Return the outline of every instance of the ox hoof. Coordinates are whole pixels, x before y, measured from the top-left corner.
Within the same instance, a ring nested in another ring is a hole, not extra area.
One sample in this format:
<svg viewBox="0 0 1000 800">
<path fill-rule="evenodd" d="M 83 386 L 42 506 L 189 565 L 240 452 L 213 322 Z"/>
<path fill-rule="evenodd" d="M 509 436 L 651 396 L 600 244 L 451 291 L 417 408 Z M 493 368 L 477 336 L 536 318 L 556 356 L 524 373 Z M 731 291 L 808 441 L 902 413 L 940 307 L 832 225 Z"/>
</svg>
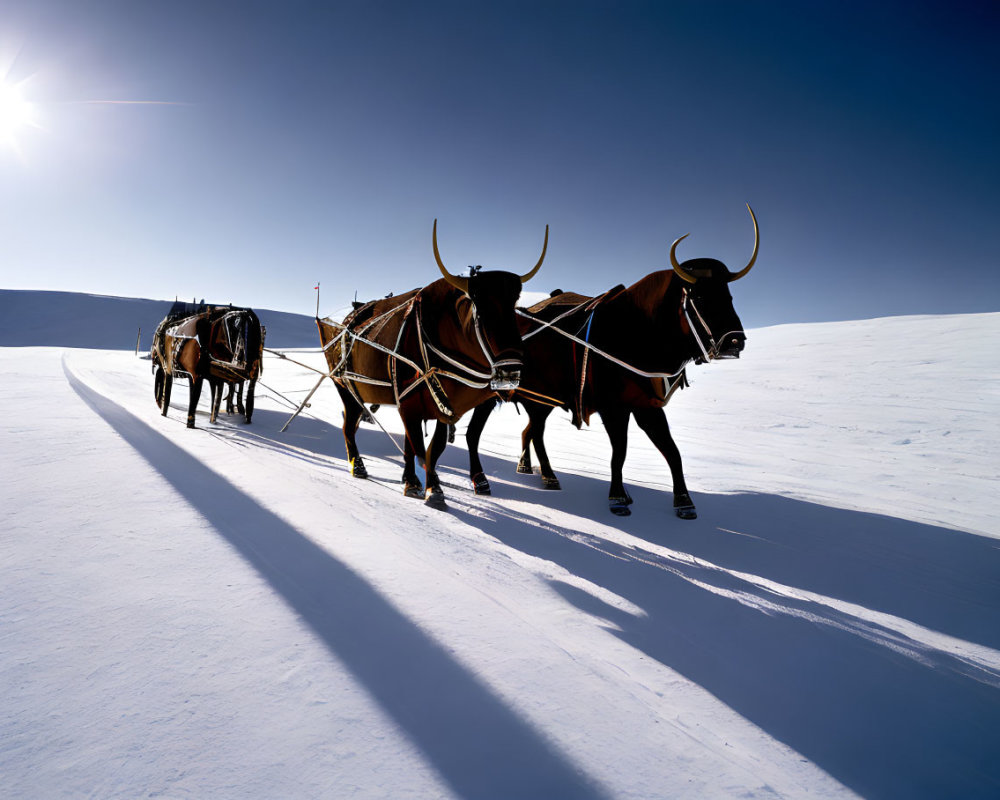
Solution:
<svg viewBox="0 0 1000 800">
<path fill-rule="evenodd" d="M 527 463 L 522 460 L 518 464 L 515 471 L 519 474 L 533 474 L 533 469 L 530 463 Z"/>
<path fill-rule="evenodd" d="M 404 480 L 404 496 L 419 499 L 424 497 L 423 485 L 418 481 L 412 481 Z"/>
<path fill-rule="evenodd" d="M 186 427 L 190 429 L 195 429 L 195 424 L 194 420 L 189 420 Z"/>
<path fill-rule="evenodd" d="M 478 495 L 492 495 L 491 487 L 484 473 L 480 472 L 471 478 L 473 486 L 474 493 Z"/>
<path fill-rule="evenodd" d="M 349 461 L 350 472 L 353 477 L 361 479 L 368 479 L 368 474 L 363 461 L 360 456 Z"/>
<path fill-rule="evenodd" d="M 543 489 L 550 490 L 561 490 L 561 486 L 557 477 L 548 477 L 542 476 L 542 483 Z"/>
<path fill-rule="evenodd" d="M 614 498 L 609 500 L 609 511 L 617 516 L 630 516 L 632 512 L 629 507 L 629 502 L 627 502 L 622 498 Z"/>
<path fill-rule="evenodd" d="M 631 513 L 629 507 L 633 502 L 633 500 L 627 491 L 623 491 L 623 495 L 609 495 L 609 510 L 614 514 L 618 516 L 629 516 Z"/>
<path fill-rule="evenodd" d="M 686 492 L 675 494 L 674 501 L 674 510 L 677 517 L 686 520 L 692 520 L 697 518 L 697 514 L 695 506 L 689 494 Z"/>
<path fill-rule="evenodd" d="M 446 510 L 446 506 L 444 494 L 440 487 L 428 487 L 425 493 L 425 505 L 436 510 Z"/>
</svg>

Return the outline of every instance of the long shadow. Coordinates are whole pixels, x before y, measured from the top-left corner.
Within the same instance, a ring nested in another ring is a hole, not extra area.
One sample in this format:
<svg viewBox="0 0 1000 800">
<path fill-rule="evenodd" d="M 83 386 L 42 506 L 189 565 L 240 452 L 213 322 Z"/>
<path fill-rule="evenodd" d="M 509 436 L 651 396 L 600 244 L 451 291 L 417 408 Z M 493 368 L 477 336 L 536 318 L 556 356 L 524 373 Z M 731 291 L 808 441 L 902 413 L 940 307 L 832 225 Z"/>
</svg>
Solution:
<svg viewBox="0 0 1000 800">
<path fill-rule="evenodd" d="M 410 737 L 453 790 L 464 798 L 604 798 L 605 793 L 456 661 L 348 567 L 299 533 L 296 529 L 117 404 L 80 382 L 64 364 L 65 374 L 76 393 L 162 475 L 279 593 Z"/>
<path fill-rule="evenodd" d="M 1000 541 L 887 516 L 837 509 L 772 495 L 696 495 L 701 519 L 686 524 L 673 517 L 670 493 L 640 486 L 628 487 L 635 501 L 632 517 L 624 519 L 609 515 L 606 502 L 607 484 L 601 478 L 561 475 L 564 492 L 541 491 L 539 476 L 516 475 L 511 461 L 482 455 L 485 471 L 496 484 L 493 499 L 538 502 L 571 514 L 590 518 L 650 543 L 667 545 L 734 571 L 743 572 L 892 615 L 957 638 L 1000 650 Z M 235 426 L 235 433 L 256 445 L 282 450 L 299 459 L 314 454 L 346 468 L 341 428 L 318 420 L 301 416 L 285 434 L 278 433 L 286 418 L 281 412 L 265 411 L 254 416 L 254 426 Z M 383 432 L 363 425 L 356 436 L 362 455 L 392 463 L 369 466 L 395 480 L 401 472 L 399 450 Z M 441 475 L 453 484 L 467 482 L 467 450 L 448 446 L 440 462 Z M 987 611 L 997 615 L 984 621 Z"/>
<path fill-rule="evenodd" d="M 554 582 L 552 587 L 571 603 L 605 620 L 618 637 L 702 686 L 746 718 L 789 745 L 862 796 L 891 798 L 1000 797 L 1000 657 L 984 666 L 838 606 L 760 584 L 754 576 L 771 571 L 784 575 L 788 585 L 820 594 L 828 586 L 847 596 L 856 580 L 880 604 L 893 606 L 905 620 L 908 610 L 927 611 L 918 579 L 876 557 L 872 560 L 842 558 L 828 567 L 837 574 L 824 577 L 824 553 L 792 549 L 776 553 L 774 568 L 733 533 L 703 547 L 676 547 L 698 535 L 722 534 L 703 521 L 692 526 L 666 519 L 658 529 L 659 548 L 648 549 L 506 514 L 490 521 L 458 509 L 454 512 L 511 547 L 558 564 L 642 608 L 645 616 L 632 616 L 566 583 Z M 774 540 L 793 540 L 806 520 L 833 538 L 852 527 L 875 535 L 909 537 L 926 567 L 935 553 L 946 551 L 955 532 L 761 495 L 712 497 L 714 522 L 731 525 L 759 519 Z M 971 618 L 942 627 L 975 632 L 977 640 L 992 640 L 1000 620 L 1000 598 L 995 589 L 1000 559 L 988 539 L 957 544 L 966 556 L 989 559 L 977 565 L 979 585 L 966 592 L 959 574 L 949 574 L 953 560 L 926 581 L 963 597 L 938 595 L 952 613 L 969 613 Z M 699 549 L 714 556 L 713 560 L 689 552 Z M 907 599 L 888 601 L 896 590 Z"/>
<path fill-rule="evenodd" d="M 645 610 L 643 617 L 628 614 L 567 583 L 553 582 L 553 589 L 574 605 L 604 620 L 617 636 L 711 692 L 730 707 L 867 798 L 1000 798 L 1000 679 L 997 652 L 987 653 L 987 663 L 976 659 L 977 648 L 1000 649 L 1000 551 L 995 540 L 880 515 L 842 510 L 765 494 L 701 495 L 697 522 L 680 522 L 671 515 L 669 493 L 633 486 L 634 515 L 624 520 L 607 514 L 605 481 L 576 475 L 561 475 L 564 492 L 540 492 L 534 476 L 514 476 L 512 462 L 484 457 L 486 473 L 511 478 L 492 500 L 451 494 L 452 513 L 510 547 L 561 566 Z M 591 534 L 538 521 L 513 509 L 504 499 L 543 503 L 572 515 L 595 519 L 614 531 Z M 362 452 L 391 458 L 396 450 L 382 433 L 361 431 Z M 451 474 L 465 474 L 464 453 L 460 449 L 449 458 Z M 332 427 L 333 450 L 321 452 L 342 458 L 340 430 Z M 941 646 L 932 631 L 962 640 Z"/>
</svg>

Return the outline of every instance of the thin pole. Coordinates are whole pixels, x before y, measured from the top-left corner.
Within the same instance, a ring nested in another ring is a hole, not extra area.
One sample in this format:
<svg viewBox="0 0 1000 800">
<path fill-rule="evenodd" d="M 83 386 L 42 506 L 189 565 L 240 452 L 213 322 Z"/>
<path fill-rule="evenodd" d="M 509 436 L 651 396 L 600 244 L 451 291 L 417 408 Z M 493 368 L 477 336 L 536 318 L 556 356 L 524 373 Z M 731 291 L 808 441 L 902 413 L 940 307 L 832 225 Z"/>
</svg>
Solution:
<svg viewBox="0 0 1000 800">
<path fill-rule="evenodd" d="M 320 377 L 316 384 L 293 414 L 289 418 L 279 432 L 283 433 L 291 423 L 305 408 L 310 407 L 309 401 L 319 388 L 325 378 L 330 377 L 329 375 L 325 374 Z"/>
<path fill-rule="evenodd" d="M 141 335 L 141 327 L 139 327 L 137 337 L 135 354 L 138 355 L 139 347 L 140 347 Z"/>
<path fill-rule="evenodd" d="M 320 292 L 319 294 L 320 286 L 320 282 L 318 282 L 315 288 L 316 292 L 316 318 L 319 319 L 319 304 Z"/>
</svg>

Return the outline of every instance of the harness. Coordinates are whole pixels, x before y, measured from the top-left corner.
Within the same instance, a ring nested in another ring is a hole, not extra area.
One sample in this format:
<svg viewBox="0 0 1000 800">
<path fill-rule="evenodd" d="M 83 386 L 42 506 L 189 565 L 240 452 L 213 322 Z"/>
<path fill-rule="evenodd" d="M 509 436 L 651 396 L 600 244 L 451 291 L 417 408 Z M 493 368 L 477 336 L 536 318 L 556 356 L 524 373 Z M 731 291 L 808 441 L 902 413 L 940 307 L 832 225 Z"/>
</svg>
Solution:
<svg viewBox="0 0 1000 800">
<path fill-rule="evenodd" d="M 499 367 L 517 364 L 515 359 L 497 359 L 491 352 L 481 331 L 480 321 L 473 302 L 473 322 L 476 338 L 485 360 L 490 366 L 491 372 L 483 372 L 459 361 L 431 340 L 423 323 L 421 296 L 419 292 L 407 302 L 357 326 L 351 324 L 377 301 L 372 301 L 359 308 L 342 323 L 324 320 L 324 324 L 340 329 L 339 333 L 323 347 L 323 352 L 341 343 L 341 358 L 327 375 L 347 389 L 358 403 L 363 406 L 355 385 L 360 383 L 392 388 L 396 404 L 425 384 L 437 409 L 448 422 L 455 423 L 458 418 L 450 404 L 439 378 L 448 378 L 473 388 L 484 389 L 490 386 L 493 370 Z M 357 341 L 387 355 L 390 381 L 382 381 L 350 370 L 350 356 Z M 373 339 L 396 314 L 403 314 L 394 348 L 389 348 Z M 400 352 L 405 333 L 408 325 L 414 324 L 422 366 Z M 398 374 L 399 361 L 415 371 L 415 377 L 407 383 L 402 383 Z M 449 366 L 443 367 L 432 364 L 431 353 Z"/>
<path fill-rule="evenodd" d="M 582 352 L 577 389 L 574 394 L 574 424 L 578 426 L 585 416 L 584 395 L 589 379 L 590 356 L 591 352 L 635 374 L 654 380 L 664 381 L 664 407 L 678 389 L 687 387 L 686 368 L 692 359 L 687 359 L 676 372 L 668 373 L 643 370 L 597 347 L 589 341 L 596 311 L 600 305 L 613 299 L 624 291 L 624 287 L 617 290 L 613 289 L 595 298 L 576 305 L 547 322 L 543 322 L 528 312 L 517 308 L 516 313 L 541 325 L 521 337 L 524 341 L 550 327 L 556 332 L 581 346 Z M 682 291 L 681 303 L 678 310 L 682 331 L 693 336 L 706 363 L 713 358 L 718 346 L 708 325 L 698 310 L 686 286 Z M 555 324 L 581 311 L 589 313 L 575 335 Z M 707 349 L 698 328 L 690 321 L 692 312 L 707 336 L 709 345 Z M 551 405 L 560 406 L 564 403 L 520 388 L 519 391 L 550 401 Z M 574 348 L 574 363 L 576 359 L 576 349 Z"/>
<path fill-rule="evenodd" d="M 248 325 L 244 319 L 245 313 L 244 309 L 227 310 L 219 316 L 216 310 L 210 310 L 175 319 L 175 323 L 157 332 L 156 337 L 169 337 L 171 341 L 170 360 L 172 377 L 187 377 L 193 380 L 195 376 L 178 365 L 180 351 L 187 342 L 193 340 L 198 341 L 201 351 L 200 368 L 208 367 L 224 379 L 243 380 L 247 378 L 248 366 Z M 212 354 L 212 339 L 219 325 L 223 330 L 228 351 L 233 355 L 228 362 Z M 206 320 L 210 325 L 208 341 L 203 344 L 198 338 L 197 325 L 199 320 Z M 185 333 L 180 329 L 187 324 L 195 324 L 195 333 Z"/>
</svg>

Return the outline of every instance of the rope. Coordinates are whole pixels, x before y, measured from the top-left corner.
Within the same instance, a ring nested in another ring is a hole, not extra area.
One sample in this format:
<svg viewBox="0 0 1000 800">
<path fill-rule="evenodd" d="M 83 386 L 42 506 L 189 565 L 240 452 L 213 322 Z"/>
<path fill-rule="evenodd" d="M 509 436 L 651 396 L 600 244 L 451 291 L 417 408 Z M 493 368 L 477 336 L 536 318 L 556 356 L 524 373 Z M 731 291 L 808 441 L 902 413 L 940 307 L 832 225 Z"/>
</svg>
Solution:
<svg viewBox="0 0 1000 800">
<path fill-rule="evenodd" d="M 644 371 L 598 348 L 586 341 L 556 326 L 555 331 L 581 345 L 588 350 L 636 374 L 649 378 L 672 379 L 683 372 L 684 366 L 672 373 Z M 521 309 L 516 309 L 517 313 L 536 322 L 541 322 Z M 543 327 L 547 327 L 553 323 L 546 323 Z"/>
</svg>

